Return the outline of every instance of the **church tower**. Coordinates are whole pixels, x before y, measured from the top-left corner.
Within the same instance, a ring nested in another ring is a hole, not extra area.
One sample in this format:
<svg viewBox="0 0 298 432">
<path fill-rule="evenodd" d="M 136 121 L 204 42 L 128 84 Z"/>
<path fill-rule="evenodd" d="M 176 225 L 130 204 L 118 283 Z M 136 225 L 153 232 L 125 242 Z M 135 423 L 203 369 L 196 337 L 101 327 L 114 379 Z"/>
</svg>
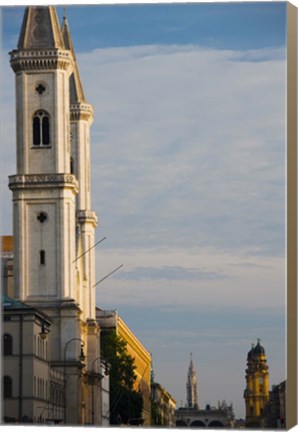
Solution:
<svg viewBox="0 0 298 432">
<path fill-rule="evenodd" d="M 247 356 L 246 383 L 246 388 L 244 393 L 246 412 L 246 427 L 263 427 L 263 418 L 265 405 L 269 399 L 269 375 L 267 362 L 264 348 L 260 345 L 260 339 L 258 339 L 256 346 L 253 345 Z"/>
<path fill-rule="evenodd" d="M 31 7 L 26 7 L 17 48 L 10 53 L 10 63 L 15 74 L 16 90 L 17 154 L 17 173 L 9 177 L 9 186 L 13 193 L 13 219 L 15 248 L 15 279 L 14 294 L 16 298 L 39 309 L 48 315 L 52 321 L 50 340 L 50 364 L 64 372 L 66 384 L 65 402 L 66 406 L 65 424 L 91 423 L 91 382 L 88 376 L 99 370 L 99 332 L 95 317 L 95 287 L 94 231 L 97 224 L 96 214 L 91 210 L 90 195 L 90 128 L 93 118 L 92 106 L 85 100 L 66 16 L 60 29 L 55 7 Z M 99 399 L 99 384 L 92 387 L 93 403 Z M 82 349 L 86 357 L 86 363 L 79 360 Z"/>
<path fill-rule="evenodd" d="M 188 371 L 186 389 L 187 387 L 187 407 L 190 408 L 198 409 L 199 408 L 198 404 L 197 387 L 197 380 L 192 359 L 192 354 L 190 354 L 190 363 Z"/>
</svg>

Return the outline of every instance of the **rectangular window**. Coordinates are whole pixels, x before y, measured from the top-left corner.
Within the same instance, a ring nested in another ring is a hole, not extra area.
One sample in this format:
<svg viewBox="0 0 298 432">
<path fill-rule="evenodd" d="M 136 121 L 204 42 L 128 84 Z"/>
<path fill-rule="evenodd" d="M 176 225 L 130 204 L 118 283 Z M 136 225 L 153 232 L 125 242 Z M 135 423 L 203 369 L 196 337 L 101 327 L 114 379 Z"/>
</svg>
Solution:
<svg viewBox="0 0 298 432">
<path fill-rule="evenodd" d="M 46 251 L 42 250 L 40 252 L 40 263 L 41 265 L 45 265 L 45 252 Z"/>
</svg>

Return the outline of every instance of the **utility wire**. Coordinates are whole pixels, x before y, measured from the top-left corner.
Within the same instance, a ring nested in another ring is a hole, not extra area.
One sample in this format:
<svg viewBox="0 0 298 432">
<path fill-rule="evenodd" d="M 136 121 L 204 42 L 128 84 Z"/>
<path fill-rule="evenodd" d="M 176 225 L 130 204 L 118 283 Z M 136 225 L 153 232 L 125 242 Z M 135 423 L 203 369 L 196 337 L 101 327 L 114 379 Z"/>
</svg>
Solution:
<svg viewBox="0 0 298 432">
<path fill-rule="evenodd" d="M 121 265 L 108 274 L 93 285 L 93 287 L 94 287 L 100 283 L 114 273 L 122 267 L 123 267 L 123 264 L 121 264 Z"/>
<path fill-rule="evenodd" d="M 73 263 L 77 261 L 79 259 L 86 254 L 97 245 L 106 239 L 106 237 L 103 237 L 102 239 L 97 242 L 87 250 L 84 252 L 71 263 Z"/>
</svg>

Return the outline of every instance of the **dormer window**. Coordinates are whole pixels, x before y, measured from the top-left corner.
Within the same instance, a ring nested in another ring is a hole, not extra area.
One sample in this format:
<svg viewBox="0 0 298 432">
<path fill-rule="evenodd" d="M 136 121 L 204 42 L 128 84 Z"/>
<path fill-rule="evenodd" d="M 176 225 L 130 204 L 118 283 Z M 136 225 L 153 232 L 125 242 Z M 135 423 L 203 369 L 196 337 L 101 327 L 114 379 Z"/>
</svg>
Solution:
<svg viewBox="0 0 298 432">
<path fill-rule="evenodd" d="M 50 118 L 48 113 L 42 110 L 39 110 L 34 114 L 33 119 L 33 146 L 37 146 L 40 147 L 45 146 L 49 146 L 50 144 Z"/>
</svg>

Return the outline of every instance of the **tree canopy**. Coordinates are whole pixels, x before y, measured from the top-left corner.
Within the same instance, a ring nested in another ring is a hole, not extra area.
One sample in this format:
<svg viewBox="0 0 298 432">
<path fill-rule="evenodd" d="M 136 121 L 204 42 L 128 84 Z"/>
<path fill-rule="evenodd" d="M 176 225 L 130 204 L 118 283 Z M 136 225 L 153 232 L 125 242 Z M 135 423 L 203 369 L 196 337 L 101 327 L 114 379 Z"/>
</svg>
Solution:
<svg viewBox="0 0 298 432">
<path fill-rule="evenodd" d="M 136 366 L 135 365 L 134 360 L 127 352 L 127 343 L 113 331 L 103 332 L 101 335 L 101 355 L 110 365 L 110 423 L 114 425 L 123 423 L 126 424 L 132 419 L 141 418 L 143 406 L 143 401 L 141 393 L 133 389 L 137 377 L 135 373 Z"/>
</svg>

